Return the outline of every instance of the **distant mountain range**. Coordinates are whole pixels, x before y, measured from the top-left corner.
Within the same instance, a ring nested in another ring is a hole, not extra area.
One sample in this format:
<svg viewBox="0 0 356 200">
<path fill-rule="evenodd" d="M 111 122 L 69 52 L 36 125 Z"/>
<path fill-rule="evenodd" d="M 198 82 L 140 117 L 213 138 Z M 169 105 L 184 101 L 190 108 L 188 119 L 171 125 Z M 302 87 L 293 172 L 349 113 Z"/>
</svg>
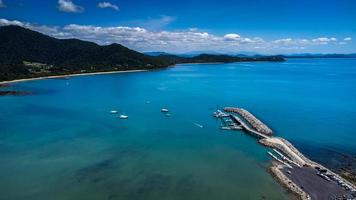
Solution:
<svg viewBox="0 0 356 200">
<path fill-rule="evenodd" d="M 254 52 L 240 51 L 242 52 L 232 53 L 221 53 L 214 51 L 194 51 L 183 53 L 178 53 L 178 54 L 163 52 L 158 51 L 156 52 L 143 52 L 143 54 L 152 56 L 169 55 L 174 55 L 182 57 L 193 57 L 198 56 L 203 54 L 214 55 L 225 55 L 237 57 L 252 57 L 259 54 Z"/>
<path fill-rule="evenodd" d="M 264 61 L 278 62 L 285 61 L 284 57 L 278 56 L 269 56 L 249 57 L 241 57 L 226 55 L 220 54 L 222 55 L 202 54 L 191 57 L 181 56 L 166 54 L 162 54 L 156 57 L 167 61 L 170 62 L 178 64 L 179 63 L 212 63 L 217 62 L 221 63 L 242 62 Z"/>
<path fill-rule="evenodd" d="M 275 56 L 241 57 L 226 55 L 215 55 L 203 54 L 189 57 L 173 55 L 162 52 L 152 52 L 147 55 L 127 48 L 119 44 L 114 44 L 103 46 L 90 42 L 74 39 L 58 39 L 18 26 L 2 26 L 0 29 L 0 81 L 24 78 L 54 75 L 61 75 L 77 73 L 97 72 L 106 71 L 120 71 L 134 69 L 156 69 L 180 63 L 234 62 L 247 61 L 285 61 L 281 56 Z"/>
<path fill-rule="evenodd" d="M 308 53 L 305 53 L 301 54 L 296 54 L 282 55 L 283 57 L 288 58 L 356 58 L 356 53 L 350 54 L 316 54 Z"/>
<path fill-rule="evenodd" d="M 144 54 L 153 56 L 168 55 L 175 55 L 183 57 L 192 57 L 197 56 L 202 54 L 217 55 L 225 55 L 237 57 L 264 57 L 269 56 L 271 55 L 258 54 L 260 53 L 252 52 L 242 51 L 235 53 L 221 53 L 206 51 L 208 52 L 202 51 L 196 51 L 194 52 L 190 52 L 179 54 L 173 54 L 165 52 L 144 52 Z M 283 54 L 277 55 L 286 58 L 356 58 L 356 53 L 346 54 L 332 54 L 312 53 L 302 53 L 298 54 Z"/>
<path fill-rule="evenodd" d="M 155 56 L 166 55 L 175 55 L 177 54 L 172 54 L 164 52 L 143 52 L 143 54 L 151 56 Z"/>
</svg>

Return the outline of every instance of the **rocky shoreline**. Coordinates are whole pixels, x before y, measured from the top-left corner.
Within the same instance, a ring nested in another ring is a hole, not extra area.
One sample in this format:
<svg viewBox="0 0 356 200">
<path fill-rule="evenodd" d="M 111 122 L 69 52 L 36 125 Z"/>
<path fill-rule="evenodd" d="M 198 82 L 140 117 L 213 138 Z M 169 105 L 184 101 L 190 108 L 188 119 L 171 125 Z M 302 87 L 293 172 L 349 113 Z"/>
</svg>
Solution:
<svg viewBox="0 0 356 200">
<path fill-rule="evenodd" d="M 278 182 L 286 188 L 295 195 L 298 199 L 303 200 L 311 200 L 311 197 L 305 192 L 297 185 L 293 182 L 286 176 L 285 177 L 284 173 L 280 170 L 284 167 L 275 162 L 272 162 L 272 166 L 269 168 L 269 172 L 273 175 L 272 176 L 276 178 Z"/>
</svg>

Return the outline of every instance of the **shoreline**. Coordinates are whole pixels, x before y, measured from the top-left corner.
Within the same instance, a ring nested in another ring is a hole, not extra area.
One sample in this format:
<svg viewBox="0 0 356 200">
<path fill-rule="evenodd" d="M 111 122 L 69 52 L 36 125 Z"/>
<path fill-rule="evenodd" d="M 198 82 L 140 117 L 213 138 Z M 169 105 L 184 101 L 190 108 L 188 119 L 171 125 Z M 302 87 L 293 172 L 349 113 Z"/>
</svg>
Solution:
<svg viewBox="0 0 356 200">
<path fill-rule="evenodd" d="M 0 81 L 0 85 L 10 84 L 13 83 L 30 81 L 48 79 L 52 79 L 59 78 L 70 77 L 92 75 L 112 74 L 117 73 L 124 73 L 143 72 L 150 71 L 150 69 L 144 69 L 140 70 L 135 70 L 115 71 L 109 71 L 97 72 L 77 73 L 70 74 L 64 75 L 52 75 L 36 77 L 32 78 L 28 78 L 18 79 L 7 81 Z M 205 62 L 201 63 L 179 63 L 167 66 L 167 68 L 172 67 L 174 67 L 178 65 L 186 65 L 205 64 L 227 64 L 229 63 L 221 62 Z M 260 62 L 271 62 L 269 61 L 242 61 L 240 62 L 230 62 L 233 63 L 241 63 Z"/>
<path fill-rule="evenodd" d="M 125 71 L 112 71 L 96 72 L 80 73 L 76 73 L 64 75 L 53 75 L 30 78 L 18 79 L 8 81 L 4 81 L 0 82 L 0 85 L 4 85 L 9 84 L 21 82 L 33 81 L 37 80 L 50 79 L 62 78 L 69 77 L 86 76 L 97 75 L 114 74 L 119 73 L 128 73 L 141 72 L 145 72 L 150 70 L 127 70 Z"/>
</svg>

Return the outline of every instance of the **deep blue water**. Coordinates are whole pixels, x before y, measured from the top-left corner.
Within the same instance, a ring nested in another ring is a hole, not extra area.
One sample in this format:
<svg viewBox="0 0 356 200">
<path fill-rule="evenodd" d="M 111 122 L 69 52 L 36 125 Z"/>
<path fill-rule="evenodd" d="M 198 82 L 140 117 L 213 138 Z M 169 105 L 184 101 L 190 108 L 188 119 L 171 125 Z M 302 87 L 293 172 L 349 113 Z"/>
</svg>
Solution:
<svg viewBox="0 0 356 200">
<path fill-rule="evenodd" d="M 217 107 L 236 106 L 248 109 L 273 129 L 276 135 L 288 139 L 309 157 L 331 167 L 340 164 L 340 156 L 356 156 L 356 59 L 291 59 L 286 62 L 276 63 L 188 64 L 157 71 L 76 77 L 67 80 L 53 79 L 16 83 L 5 89 L 32 91 L 33 95 L 0 97 L 0 199 L 188 199 L 287 199 L 287 194 L 266 171 L 269 159 L 264 148 L 253 138 L 240 132 L 223 132 L 219 130 L 220 122 L 212 117 L 212 113 Z M 129 116 L 128 120 L 121 120 L 108 112 L 114 109 Z M 167 117 L 159 111 L 164 107 L 169 108 L 172 117 Z M 194 123 L 203 124 L 204 128 L 197 127 Z"/>
</svg>

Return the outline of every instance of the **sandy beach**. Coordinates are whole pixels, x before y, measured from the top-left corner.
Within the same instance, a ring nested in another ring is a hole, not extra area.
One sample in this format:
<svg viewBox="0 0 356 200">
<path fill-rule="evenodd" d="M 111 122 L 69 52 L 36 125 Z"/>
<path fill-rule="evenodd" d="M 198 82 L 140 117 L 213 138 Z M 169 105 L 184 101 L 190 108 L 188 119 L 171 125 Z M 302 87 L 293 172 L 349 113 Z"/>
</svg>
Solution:
<svg viewBox="0 0 356 200">
<path fill-rule="evenodd" d="M 19 79 L 8 81 L 4 81 L 0 82 L 0 84 L 8 84 L 20 82 L 30 81 L 46 79 L 64 78 L 67 77 L 83 76 L 96 75 L 110 74 L 121 73 L 127 73 L 140 72 L 149 71 L 147 70 L 129 70 L 125 71 L 110 71 L 102 72 L 84 73 L 73 74 L 63 75 L 45 76 L 41 77 L 31 78 Z"/>
</svg>

